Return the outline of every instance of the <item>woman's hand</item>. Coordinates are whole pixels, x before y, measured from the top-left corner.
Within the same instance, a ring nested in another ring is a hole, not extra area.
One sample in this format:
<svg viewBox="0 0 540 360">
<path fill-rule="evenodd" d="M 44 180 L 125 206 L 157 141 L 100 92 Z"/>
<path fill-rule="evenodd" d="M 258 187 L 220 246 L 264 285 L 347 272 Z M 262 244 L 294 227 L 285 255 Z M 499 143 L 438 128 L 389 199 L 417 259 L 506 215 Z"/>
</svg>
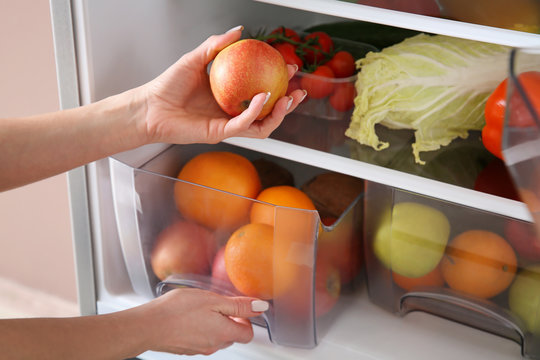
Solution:
<svg viewBox="0 0 540 360">
<path fill-rule="evenodd" d="M 202 354 L 208 355 L 236 343 L 249 343 L 253 337 L 253 331 L 252 326 L 248 318 L 259 315 L 269 307 L 267 302 L 247 297 L 226 297 L 207 291 L 196 289 L 175 289 L 140 307 L 127 311 L 140 311 L 143 316 L 138 324 L 145 324 L 149 327 L 148 332 L 154 334 L 148 347 L 151 350 L 162 351 L 185 355 Z"/>
<path fill-rule="evenodd" d="M 236 136 L 259 138 L 265 138 L 279 126 L 285 115 L 293 111 L 305 96 L 305 91 L 297 90 L 277 101 L 272 112 L 262 120 L 255 120 L 262 108 L 266 98 L 266 93 L 257 94 L 252 100 L 248 109 L 238 116 L 231 119 L 227 114 L 220 109 L 211 92 L 207 70 L 208 65 L 223 48 L 240 39 L 242 27 L 237 27 L 221 35 L 211 36 L 196 49 L 186 54 L 157 78 L 138 89 L 145 96 L 146 112 L 141 128 L 147 139 L 143 142 L 190 143 L 216 143 L 226 138 Z M 289 65 L 289 79 L 296 72 L 297 66 Z"/>
</svg>

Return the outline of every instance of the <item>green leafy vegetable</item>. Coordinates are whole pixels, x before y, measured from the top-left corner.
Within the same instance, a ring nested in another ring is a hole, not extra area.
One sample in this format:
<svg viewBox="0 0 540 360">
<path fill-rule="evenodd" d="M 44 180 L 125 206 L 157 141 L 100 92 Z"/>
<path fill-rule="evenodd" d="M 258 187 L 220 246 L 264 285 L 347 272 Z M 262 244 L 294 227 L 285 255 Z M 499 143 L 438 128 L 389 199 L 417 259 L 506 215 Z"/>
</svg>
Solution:
<svg viewBox="0 0 540 360">
<path fill-rule="evenodd" d="M 356 84 L 358 94 L 355 100 L 355 108 L 350 125 L 345 134 L 363 144 L 381 150 L 389 147 L 390 143 L 381 141 L 375 131 L 375 125 L 379 123 L 391 129 L 415 129 L 415 142 L 411 145 L 416 163 L 424 164 L 420 157 L 420 152 L 436 150 L 448 144 L 457 137 L 466 138 L 469 130 L 480 130 L 485 123 L 483 113 L 485 102 L 488 96 L 507 75 L 509 48 L 504 46 L 437 35 L 419 34 L 380 51 L 368 53 L 366 57 L 357 61 L 357 66 L 360 70 Z"/>
</svg>

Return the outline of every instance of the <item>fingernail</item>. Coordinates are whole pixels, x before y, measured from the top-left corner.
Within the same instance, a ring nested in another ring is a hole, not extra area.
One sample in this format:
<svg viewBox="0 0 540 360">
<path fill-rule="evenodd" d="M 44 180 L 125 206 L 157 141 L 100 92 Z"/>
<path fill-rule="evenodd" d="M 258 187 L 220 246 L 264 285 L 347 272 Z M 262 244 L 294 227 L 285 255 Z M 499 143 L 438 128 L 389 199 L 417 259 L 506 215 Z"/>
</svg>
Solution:
<svg viewBox="0 0 540 360">
<path fill-rule="evenodd" d="M 263 105 L 267 103 L 271 95 L 271 94 L 272 93 L 268 92 L 266 93 L 266 97 L 264 101 Z"/>
<path fill-rule="evenodd" d="M 228 33 L 236 31 L 241 31 L 245 28 L 241 25 L 237 25 L 239 26 L 236 26 L 232 28 L 225 32 Z"/>
<path fill-rule="evenodd" d="M 269 308 L 269 304 L 267 301 L 259 300 L 255 300 L 251 302 L 251 308 L 253 312 L 263 312 L 268 310 Z"/>
<path fill-rule="evenodd" d="M 307 92 L 304 88 L 303 90 L 304 94 L 301 99 L 300 102 L 302 102 L 306 97 L 308 93 Z"/>
<path fill-rule="evenodd" d="M 299 68 L 297 64 L 292 64 L 293 67 L 294 65 L 295 71 L 296 73 L 299 69 Z"/>
<path fill-rule="evenodd" d="M 289 96 L 289 98 L 286 108 L 287 112 L 289 110 L 291 106 L 293 101 L 293 97 L 291 96 Z"/>
</svg>

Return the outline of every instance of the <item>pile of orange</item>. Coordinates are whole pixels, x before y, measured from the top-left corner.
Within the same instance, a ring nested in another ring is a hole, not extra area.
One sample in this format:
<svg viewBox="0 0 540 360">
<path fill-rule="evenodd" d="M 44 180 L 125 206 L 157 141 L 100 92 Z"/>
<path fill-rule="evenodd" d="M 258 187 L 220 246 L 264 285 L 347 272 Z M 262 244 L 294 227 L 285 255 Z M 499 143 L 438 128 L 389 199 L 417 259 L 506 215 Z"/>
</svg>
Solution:
<svg viewBox="0 0 540 360">
<path fill-rule="evenodd" d="M 292 186 L 278 186 L 270 187 L 262 191 L 261 180 L 254 165 L 247 158 L 231 152 L 223 151 L 212 151 L 199 154 L 185 164 L 178 175 L 179 181 L 175 182 L 174 194 L 176 206 L 183 216 L 213 230 L 225 231 L 232 234 L 226 245 L 224 257 L 226 270 L 233 285 L 243 294 L 264 299 L 271 299 L 284 293 L 294 283 L 299 266 L 315 260 L 302 258 L 313 253 L 312 248 L 317 229 L 316 226 L 318 218 L 314 204 L 304 192 Z M 299 250 L 296 243 L 303 243 L 304 247 Z"/>
</svg>

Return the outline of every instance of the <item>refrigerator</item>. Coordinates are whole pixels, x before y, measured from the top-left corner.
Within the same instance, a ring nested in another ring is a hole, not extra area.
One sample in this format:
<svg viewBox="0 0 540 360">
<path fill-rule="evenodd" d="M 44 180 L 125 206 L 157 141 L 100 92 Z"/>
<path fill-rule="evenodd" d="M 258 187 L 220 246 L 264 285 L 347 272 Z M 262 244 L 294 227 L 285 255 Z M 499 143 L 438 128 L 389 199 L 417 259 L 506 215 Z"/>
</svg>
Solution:
<svg viewBox="0 0 540 360">
<path fill-rule="evenodd" d="M 173 199 L 179 170 L 189 159 L 211 150 L 237 153 L 251 161 L 263 160 L 288 170 L 298 188 L 324 173 L 340 174 L 356 180 L 357 192 L 333 226 L 323 225 L 318 212 L 283 208 L 275 209 L 275 233 L 289 233 L 294 226 L 286 221 L 293 219 L 310 223 L 302 234 L 304 241 L 294 248 L 294 262 L 307 286 L 295 289 L 302 303 L 298 319 L 286 312 L 292 295 L 281 301 L 274 299 L 269 313 L 253 320 L 255 336 L 250 344 L 232 346 L 209 356 L 216 359 L 497 359 L 540 358 L 540 341 L 527 328 L 526 321 L 508 310 L 507 290 L 495 298 L 479 299 L 454 292 L 446 286 L 436 289 L 404 291 L 393 283 L 392 274 L 376 256 L 375 239 L 386 213 L 404 202 L 434 209 L 452 224 L 451 235 L 477 228 L 503 234 L 507 221 L 532 228 L 534 219 L 524 202 L 473 188 L 477 174 L 493 157 L 483 147 L 478 130 L 465 139 L 457 139 L 440 153 L 425 156 L 437 166 L 423 167 L 411 160 L 412 131 L 377 129 L 395 144 L 393 150 L 369 151 L 344 136 L 352 113 L 329 113 L 311 101 L 296 115 L 292 113 L 268 139 L 231 138 L 214 145 L 197 144 L 191 145 L 152 144 L 91 163 L 68 172 L 78 294 L 81 315 L 101 314 L 130 308 L 151 300 L 172 286 L 194 286 L 228 294 L 229 289 L 190 275 L 160 279 L 152 272 L 150 254 L 156 237 L 178 216 Z M 244 25 L 244 36 L 284 26 L 302 31 L 316 25 L 355 21 L 372 26 L 379 24 L 390 34 L 429 33 L 517 48 L 540 48 L 540 34 L 531 32 L 527 17 L 540 9 L 539 1 L 525 1 L 515 8 L 533 11 L 508 12 L 517 28 L 495 19 L 509 3 L 500 0 L 501 6 L 485 1 L 473 5 L 462 2 L 430 2 L 307 0 L 229 0 L 223 1 L 151 0 L 50 0 L 61 108 L 66 109 L 88 104 L 142 84 L 156 77 L 185 53 L 193 49 L 212 34 L 219 34 L 237 25 Z M 322 235 L 331 236 L 349 225 L 362 244 L 357 254 L 363 264 L 352 284 L 342 285 L 342 295 L 328 316 L 318 317 L 315 313 L 315 258 Z M 352 46 L 364 56 L 370 51 L 381 51 L 375 45 L 344 40 L 343 47 Z M 148 352 L 140 355 L 140 359 L 174 359 L 170 354 Z M 325 184 L 337 193 L 338 182 Z M 426 213 L 427 222 L 439 221 Z M 526 267 L 520 263 L 514 272 Z M 499 12 L 490 15 L 491 7 Z"/>
</svg>

